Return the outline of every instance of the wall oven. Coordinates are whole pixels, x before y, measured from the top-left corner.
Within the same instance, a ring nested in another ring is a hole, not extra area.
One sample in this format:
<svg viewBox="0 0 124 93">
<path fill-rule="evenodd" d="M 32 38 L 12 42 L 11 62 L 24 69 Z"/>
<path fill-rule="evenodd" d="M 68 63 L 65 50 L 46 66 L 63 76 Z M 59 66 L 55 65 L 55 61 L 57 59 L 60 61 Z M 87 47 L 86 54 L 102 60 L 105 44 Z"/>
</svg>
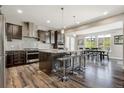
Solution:
<svg viewBox="0 0 124 93">
<path fill-rule="evenodd" d="M 28 63 L 39 62 L 39 51 L 35 49 L 26 49 L 26 63 Z"/>
</svg>

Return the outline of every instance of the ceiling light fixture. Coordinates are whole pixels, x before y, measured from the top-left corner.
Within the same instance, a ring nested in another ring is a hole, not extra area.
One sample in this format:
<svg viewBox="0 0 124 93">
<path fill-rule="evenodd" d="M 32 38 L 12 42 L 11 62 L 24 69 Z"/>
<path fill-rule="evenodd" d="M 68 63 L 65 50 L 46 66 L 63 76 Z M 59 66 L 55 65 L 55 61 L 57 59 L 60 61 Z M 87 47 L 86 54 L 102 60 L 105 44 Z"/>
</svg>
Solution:
<svg viewBox="0 0 124 93">
<path fill-rule="evenodd" d="M 76 16 L 73 16 L 74 22 L 74 24 L 80 24 L 80 22 L 78 20 L 76 23 Z"/>
<path fill-rule="evenodd" d="M 49 23 L 52 21 L 48 20 L 45 22 Z"/>
<path fill-rule="evenodd" d="M 74 25 L 76 23 L 75 20 L 75 16 L 73 16 L 74 21 Z"/>
<path fill-rule="evenodd" d="M 102 14 L 107 15 L 108 13 L 108 11 L 106 11 Z"/>
<path fill-rule="evenodd" d="M 76 24 L 80 24 L 80 22 L 76 22 Z"/>
<path fill-rule="evenodd" d="M 19 9 L 16 11 L 20 14 L 24 13 L 23 12 L 23 11 Z"/>
<path fill-rule="evenodd" d="M 61 33 L 64 34 L 64 28 L 63 24 L 65 23 L 63 23 L 64 19 L 63 16 L 63 12 L 64 8 L 61 8 L 62 14 L 62 26 Z"/>
</svg>

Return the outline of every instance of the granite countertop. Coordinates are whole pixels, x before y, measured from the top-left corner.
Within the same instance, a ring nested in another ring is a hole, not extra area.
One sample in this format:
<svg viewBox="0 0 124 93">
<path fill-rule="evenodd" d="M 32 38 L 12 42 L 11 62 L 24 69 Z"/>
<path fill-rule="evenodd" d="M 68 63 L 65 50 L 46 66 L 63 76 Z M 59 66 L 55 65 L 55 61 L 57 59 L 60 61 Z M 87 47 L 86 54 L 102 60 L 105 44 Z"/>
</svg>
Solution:
<svg viewBox="0 0 124 93">
<path fill-rule="evenodd" d="M 4 50 L 7 51 L 26 51 L 22 49 L 23 50 L 20 49 L 18 50 Z"/>
<path fill-rule="evenodd" d="M 64 53 L 77 52 L 81 52 L 83 50 L 66 50 L 54 49 L 38 49 L 40 53 L 41 52 L 52 53 Z M 8 51 L 26 51 L 23 49 L 21 50 L 5 50 Z"/>
<path fill-rule="evenodd" d="M 83 50 L 65 50 L 53 49 L 40 49 L 39 52 L 54 53 L 64 53 L 77 52 L 81 52 Z"/>
</svg>

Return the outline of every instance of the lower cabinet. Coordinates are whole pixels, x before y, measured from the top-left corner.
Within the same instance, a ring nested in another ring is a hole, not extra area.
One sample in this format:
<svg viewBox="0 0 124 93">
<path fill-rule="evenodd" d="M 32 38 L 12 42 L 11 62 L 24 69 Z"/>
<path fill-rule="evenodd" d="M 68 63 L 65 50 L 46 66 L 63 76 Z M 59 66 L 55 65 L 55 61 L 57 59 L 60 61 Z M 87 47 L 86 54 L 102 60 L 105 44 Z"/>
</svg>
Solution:
<svg viewBox="0 0 124 93">
<path fill-rule="evenodd" d="M 26 56 L 25 51 L 7 51 L 6 54 L 7 54 L 6 59 L 6 67 L 9 67 L 17 65 L 25 64 L 26 62 Z"/>
<path fill-rule="evenodd" d="M 13 65 L 13 52 L 11 51 L 7 51 L 6 54 L 6 67 L 9 67 Z"/>
</svg>

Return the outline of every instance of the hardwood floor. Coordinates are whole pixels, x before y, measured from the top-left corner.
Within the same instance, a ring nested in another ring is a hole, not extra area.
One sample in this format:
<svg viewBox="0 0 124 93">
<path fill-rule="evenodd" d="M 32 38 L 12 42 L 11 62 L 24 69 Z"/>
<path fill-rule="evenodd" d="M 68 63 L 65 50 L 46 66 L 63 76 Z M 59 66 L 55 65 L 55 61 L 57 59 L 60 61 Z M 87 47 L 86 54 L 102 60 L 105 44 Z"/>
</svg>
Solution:
<svg viewBox="0 0 124 93">
<path fill-rule="evenodd" d="M 110 87 L 114 87 L 119 88 L 117 87 L 123 88 L 124 86 L 124 71 L 123 71 L 120 66 L 122 66 L 116 62 L 112 61 L 114 62 L 105 62 L 102 65 L 91 62 L 87 63 L 88 66 L 84 73 L 81 73 L 81 75 L 76 75 L 70 76 L 71 79 L 66 82 L 62 82 L 59 80 L 58 80 L 57 76 L 52 74 L 53 75 L 47 75 L 43 72 L 39 70 L 39 68 L 38 63 L 31 64 L 27 65 L 20 66 L 8 68 L 6 70 L 6 87 L 9 88 L 75 88 L 96 87 L 102 87 L 100 88 L 106 87 L 106 88 Z"/>
<path fill-rule="evenodd" d="M 7 83 L 7 88 L 16 88 L 27 87 L 31 88 L 29 87 L 44 88 L 49 88 L 64 87 L 84 87 L 79 84 L 73 81 L 62 82 L 57 79 L 57 77 L 50 77 L 41 71 L 39 71 L 38 63 L 34 63 L 34 64 L 27 65 L 15 67 L 9 68 L 7 68 L 7 81 L 6 79 Z"/>
</svg>

